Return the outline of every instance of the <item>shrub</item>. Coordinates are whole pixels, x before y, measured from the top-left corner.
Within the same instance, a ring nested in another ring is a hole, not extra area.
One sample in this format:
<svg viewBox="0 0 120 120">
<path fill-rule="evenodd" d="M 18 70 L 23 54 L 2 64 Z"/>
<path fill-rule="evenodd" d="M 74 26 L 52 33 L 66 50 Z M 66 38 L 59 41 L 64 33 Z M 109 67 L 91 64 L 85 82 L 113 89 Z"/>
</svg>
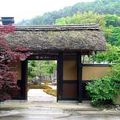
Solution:
<svg viewBox="0 0 120 120">
<path fill-rule="evenodd" d="M 114 83 L 116 93 L 114 99 L 113 100 L 115 103 L 116 99 L 118 101 L 120 97 L 120 63 L 115 64 L 112 68 L 112 73 L 113 85 Z M 118 61 L 119 61 L 119 60 L 118 59 Z M 120 103 L 120 102 L 119 101 L 119 103 Z"/>
<path fill-rule="evenodd" d="M 116 87 L 114 83 L 112 78 L 110 77 L 104 77 L 102 78 L 89 83 L 88 84 L 86 87 L 87 90 L 90 96 L 92 104 L 96 105 L 102 103 L 109 102 L 107 101 L 112 101 L 116 93 L 115 87 Z"/>
<path fill-rule="evenodd" d="M 120 64 L 118 61 L 118 63 L 113 65 L 112 68 L 111 75 L 107 76 L 89 83 L 88 84 L 86 87 L 87 90 L 90 96 L 92 104 L 97 105 L 95 104 L 103 103 L 107 101 L 112 101 L 112 103 L 115 99 L 116 98 L 120 95 Z"/>
</svg>

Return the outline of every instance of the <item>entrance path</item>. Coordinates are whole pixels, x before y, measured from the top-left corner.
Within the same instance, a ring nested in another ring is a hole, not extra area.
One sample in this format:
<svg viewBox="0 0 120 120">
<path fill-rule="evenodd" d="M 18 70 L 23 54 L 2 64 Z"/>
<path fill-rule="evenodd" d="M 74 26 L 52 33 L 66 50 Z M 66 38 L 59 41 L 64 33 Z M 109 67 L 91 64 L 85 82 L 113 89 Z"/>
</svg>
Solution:
<svg viewBox="0 0 120 120">
<path fill-rule="evenodd" d="M 56 101 L 56 97 L 46 94 L 42 89 L 29 89 L 28 94 L 28 101 L 40 101 L 38 102 L 42 101 L 45 102 L 46 101 L 51 102 L 55 102 Z"/>
<path fill-rule="evenodd" d="M 89 102 L 78 103 L 74 101 L 75 102 L 69 102 L 62 101 L 57 103 L 56 101 L 56 97 L 54 97 L 43 92 L 42 90 L 38 89 L 32 89 L 28 91 L 28 97 L 29 101 L 16 101 L 12 100 L 3 102 L 0 103 L 0 120 L 120 120 L 120 111 L 115 109 L 107 110 L 102 110 L 97 108 L 93 108 L 89 103 Z"/>
<path fill-rule="evenodd" d="M 86 104 L 67 103 L 60 103 L 40 102 L 36 102 L 18 101 L 6 101 L 0 104 L 0 120 L 120 120 L 120 111 L 110 110 L 106 110 L 108 111 L 101 110 L 99 111 L 90 109 L 90 106 Z"/>
</svg>

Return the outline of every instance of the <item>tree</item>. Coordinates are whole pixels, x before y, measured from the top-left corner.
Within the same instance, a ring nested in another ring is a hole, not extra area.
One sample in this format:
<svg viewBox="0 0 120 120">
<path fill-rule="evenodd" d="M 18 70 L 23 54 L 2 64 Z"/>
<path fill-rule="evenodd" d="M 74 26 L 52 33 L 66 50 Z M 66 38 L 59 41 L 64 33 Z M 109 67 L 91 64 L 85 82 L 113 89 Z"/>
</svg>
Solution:
<svg viewBox="0 0 120 120">
<path fill-rule="evenodd" d="M 17 75 L 16 71 L 13 71 L 10 66 L 14 63 L 21 60 L 25 60 L 26 59 L 28 55 L 27 53 L 28 49 L 26 48 L 21 47 L 17 46 L 14 50 L 10 47 L 5 38 L 6 35 L 12 32 L 14 32 L 15 28 L 14 26 L 8 25 L 6 26 L 0 26 L 0 101 L 13 98 L 14 97 L 17 95 L 19 89 L 17 85 Z M 17 51 L 19 52 L 16 52 Z M 23 52 L 25 53 L 22 53 Z"/>
<path fill-rule="evenodd" d="M 101 15 L 90 11 L 82 13 L 79 12 L 75 14 L 72 16 L 64 17 L 56 20 L 56 24 L 61 24 L 59 25 L 66 24 L 81 24 L 96 23 L 101 25 L 99 26 L 104 26 L 105 22 L 104 24 L 104 16 Z"/>
<path fill-rule="evenodd" d="M 110 28 L 106 28 L 105 31 L 105 35 L 108 43 L 109 43 L 113 45 L 120 46 L 120 27 L 108 27 Z"/>
<path fill-rule="evenodd" d="M 31 60 L 29 61 L 28 62 L 28 77 L 29 79 L 33 79 L 34 77 L 39 76 L 39 77 L 42 76 L 49 76 L 53 73 L 56 68 L 56 64 L 55 61 L 41 60 L 39 61 L 35 60 Z"/>
<path fill-rule="evenodd" d="M 117 63 L 117 62 L 120 58 L 120 48 L 115 46 L 113 46 L 109 44 L 107 44 L 107 46 L 106 51 L 97 53 L 94 57 L 93 55 L 95 61 L 98 62 L 104 62 L 113 63 Z"/>
<path fill-rule="evenodd" d="M 39 16 L 35 17 L 30 20 L 27 20 L 20 23 L 18 24 L 26 25 L 24 24 L 28 25 L 26 24 L 33 25 L 42 25 L 55 24 L 55 21 L 58 19 L 63 18 L 69 16 L 69 17 L 72 16 L 78 12 L 82 13 L 90 11 L 103 15 L 104 14 L 115 14 L 119 16 L 120 14 L 120 0 L 96 0 L 93 2 L 81 2 L 76 4 L 72 6 L 66 7 L 57 11 L 50 12 L 46 13 L 41 16 Z"/>
<path fill-rule="evenodd" d="M 104 18 L 106 23 L 105 22 L 106 27 L 107 27 L 111 26 L 116 27 L 120 26 L 120 17 L 116 15 L 112 15 L 108 14 L 107 15 L 106 14 Z"/>
</svg>

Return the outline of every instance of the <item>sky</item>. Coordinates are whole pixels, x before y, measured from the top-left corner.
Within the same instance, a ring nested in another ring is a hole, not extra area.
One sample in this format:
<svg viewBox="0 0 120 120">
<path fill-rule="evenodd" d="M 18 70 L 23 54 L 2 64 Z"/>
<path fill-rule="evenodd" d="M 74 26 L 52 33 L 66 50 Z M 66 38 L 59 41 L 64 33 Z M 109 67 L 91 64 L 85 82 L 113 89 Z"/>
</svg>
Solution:
<svg viewBox="0 0 120 120">
<path fill-rule="evenodd" d="M 18 22 L 19 22 L 24 19 L 31 19 L 31 18 L 39 15 L 43 15 L 46 12 L 48 12 L 61 9 L 67 6 L 71 6 L 79 2 L 90 2 L 95 0 L 0 0 L 0 5 L 1 3 L 0 10 L 0 17 L 4 17 L 8 16 L 15 17 L 15 21 Z"/>
</svg>

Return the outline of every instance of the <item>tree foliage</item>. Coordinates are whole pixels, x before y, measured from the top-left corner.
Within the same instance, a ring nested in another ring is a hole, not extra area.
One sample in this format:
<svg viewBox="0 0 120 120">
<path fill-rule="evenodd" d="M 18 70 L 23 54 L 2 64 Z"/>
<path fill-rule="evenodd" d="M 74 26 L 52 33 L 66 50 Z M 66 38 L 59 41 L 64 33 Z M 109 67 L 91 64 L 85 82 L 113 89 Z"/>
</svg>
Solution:
<svg viewBox="0 0 120 120">
<path fill-rule="evenodd" d="M 116 46 L 113 46 L 109 44 L 107 44 L 106 49 L 106 51 L 102 52 L 98 52 L 94 57 L 93 55 L 94 60 L 99 63 L 101 62 L 114 63 L 118 63 L 118 61 L 120 58 L 120 48 Z"/>
<path fill-rule="evenodd" d="M 12 32 L 14 32 L 15 28 L 14 26 L 9 26 L 9 25 L 7 26 L 0 26 L 0 101 L 2 100 L 9 99 L 16 96 L 18 92 L 17 79 L 17 74 L 15 70 L 14 72 L 11 68 L 12 65 L 18 61 L 23 60 L 25 60 L 28 55 L 29 54 L 23 53 L 22 54 L 23 50 L 25 53 L 27 50 L 28 49 L 24 48 L 17 46 L 19 47 L 16 46 L 16 49 L 13 50 L 11 47 L 10 47 L 5 38 L 6 35 Z M 18 52 L 16 52 L 14 50 L 20 51 Z"/>
<path fill-rule="evenodd" d="M 93 2 L 81 2 L 69 7 L 65 7 L 64 9 L 60 9 L 59 11 L 55 11 L 46 13 L 41 16 L 39 16 L 35 17 L 30 20 L 26 20 L 25 22 L 25 20 L 20 23 L 18 23 L 22 25 L 22 24 L 26 25 L 24 24 L 31 25 L 42 25 L 55 24 L 56 19 L 63 18 L 63 17 L 72 16 L 78 12 L 82 13 L 90 11 L 101 14 L 113 14 L 120 15 L 120 0 L 97 0 Z"/>
<path fill-rule="evenodd" d="M 104 26 L 105 22 L 104 24 L 104 19 L 103 15 L 97 14 L 99 13 L 94 13 L 90 11 L 89 12 L 79 13 L 79 12 L 73 15 L 74 16 L 62 17 L 64 18 L 57 19 L 55 23 L 60 25 L 67 24 L 83 24 L 96 23 L 100 25 L 100 26 Z"/>
<path fill-rule="evenodd" d="M 92 104 L 96 105 L 100 104 L 104 104 L 103 103 L 108 101 L 112 101 L 112 100 L 115 96 L 116 93 L 117 95 L 115 88 L 115 87 L 112 81 L 111 77 L 103 77 L 103 78 L 93 81 L 94 82 L 89 82 L 86 88 L 89 93 L 89 96 L 90 94 Z"/>
<path fill-rule="evenodd" d="M 116 27 L 110 26 L 112 27 L 107 28 L 104 30 L 106 39 L 108 43 L 112 44 L 113 45 L 120 46 L 120 27 L 118 27 L 120 26 Z"/>
<path fill-rule="evenodd" d="M 113 15 L 109 14 L 106 14 L 104 18 L 105 19 L 105 23 L 106 27 L 110 27 L 111 26 L 116 27 L 120 26 L 120 17 L 114 14 Z"/>
<path fill-rule="evenodd" d="M 47 61 L 49 60 L 43 60 L 39 61 L 35 60 L 30 60 L 28 63 L 28 75 L 29 79 L 32 79 L 37 76 L 49 76 L 53 73 L 56 68 L 56 64 L 55 61 L 49 61 L 51 60 Z"/>
</svg>

